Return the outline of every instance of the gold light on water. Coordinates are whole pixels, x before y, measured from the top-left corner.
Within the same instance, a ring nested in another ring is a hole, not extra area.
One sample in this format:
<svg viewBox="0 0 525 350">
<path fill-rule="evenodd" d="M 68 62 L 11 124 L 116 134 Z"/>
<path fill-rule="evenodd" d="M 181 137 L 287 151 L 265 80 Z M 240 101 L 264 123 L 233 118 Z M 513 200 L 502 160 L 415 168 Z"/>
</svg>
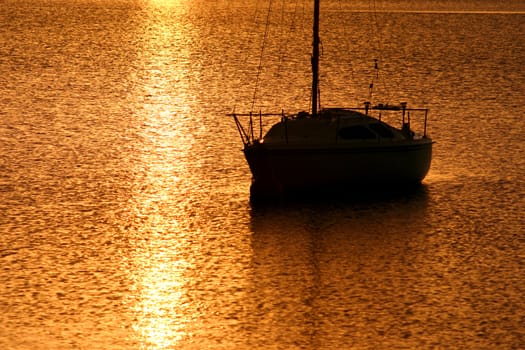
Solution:
<svg viewBox="0 0 525 350">
<path fill-rule="evenodd" d="M 133 249 L 129 254 L 129 276 L 133 283 L 133 293 L 129 296 L 128 306 L 133 316 L 132 327 L 140 343 L 146 348 L 170 348 L 188 336 L 186 326 L 194 315 L 188 310 L 188 276 L 193 267 L 184 257 L 188 256 L 187 241 L 182 238 L 183 231 L 180 227 L 187 215 L 179 204 L 182 179 L 186 178 L 189 171 L 187 165 L 193 141 L 186 131 L 187 127 L 176 123 L 184 123 L 188 105 L 185 82 L 186 67 L 179 58 L 188 54 L 174 49 L 180 39 L 175 20 L 156 8 L 151 8 L 151 16 L 144 23 L 144 35 L 142 39 L 142 49 L 139 53 L 138 63 L 143 67 L 141 77 L 131 97 L 136 103 L 140 122 L 139 131 L 142 142 L 136 155 L 134 192 L 129 205 L 134 222 L 128 233 Z M 175 6 L 181 1 L 149 0 L 150 4 L 157 6 Z"/>
<path fill-rule="evenodd" d="M 136 261 L 140 261 L 144 264 L 138 268 L 139 272 L 136 282 L 138 290 L 135 311 L 137 319 L 133 327 L 140 337 L 142 343 L 155 348 L 165 348 L 173 345 L 181 340 L 186 336 L 185 327 L 187 321 L 184 310 L 184 296 L 185 278 L 182 272 L 189 267 L 188 262 L 175 259 L 176 252 L 169 253 L 160 249 L 156 251 L 135 257 Z"/>
<path fill-rule="evenodd" d="M 185 2 L 185 0 L 148 0 L 148 3 L 154 6 L 171 7 L 178 6 Z"/>
</svg>

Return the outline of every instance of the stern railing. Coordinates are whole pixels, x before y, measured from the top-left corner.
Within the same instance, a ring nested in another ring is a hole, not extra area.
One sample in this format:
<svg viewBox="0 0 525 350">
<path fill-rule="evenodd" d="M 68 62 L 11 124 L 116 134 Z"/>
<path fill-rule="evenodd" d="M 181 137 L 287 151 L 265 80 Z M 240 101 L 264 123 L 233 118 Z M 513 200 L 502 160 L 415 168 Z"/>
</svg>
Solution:
<svg viewBox="0 0 525 350">
<path fill-rule="evenodd" d="M 244 145 L 246 146 L 251 145 L 257 143 L 261 141 L 263 137 L 263 131 L 265 126 L 263 122 L 263 118 L 272 117 L 280 117 L 282 121 L 286 121 L 288 117 L 283 111 L 280 113 L 261 113 L 263 112 L 255 113 L 252 112 L 248 113 L 232 113 L 228 115 L 233 117 L 238 131 Z M 248 122 L 247 126 L 241 122 L 239 117 L 248 117 Z"/>
</svg>

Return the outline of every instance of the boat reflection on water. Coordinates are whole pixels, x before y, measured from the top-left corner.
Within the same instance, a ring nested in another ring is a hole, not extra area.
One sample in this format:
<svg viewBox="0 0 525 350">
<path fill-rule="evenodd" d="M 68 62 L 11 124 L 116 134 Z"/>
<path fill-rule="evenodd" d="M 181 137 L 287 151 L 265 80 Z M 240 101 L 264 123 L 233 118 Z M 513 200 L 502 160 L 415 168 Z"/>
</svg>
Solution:
<svg viewBox="0 0 525 350">
<path fill-rule="evenodd" d="M 434 258 L 428 259 L 425 228 L 427 218 L 428 188 L 422 186 L 410 194 L 346 200 L 286 201 L 277 206 L 255 206 L 252 210 L 252 235 L 254 278 L 254 298 L 259 300 L 258 307 L 254 312 L 261 334 L 266 334 L 268 344 L 283 343 L 284 339 L 293 339 L 295 345 L 328 348 L 342 346 L 370 346 L 369 339 L 378 339 L 378 333 L 389 334 L 385 339 L 395 348 L 407 343 L 422 344 L 421 338 L 406 339 L 406 322 L 411 322 L 410 305 L 433 293 L 433 285 L 425 278 L 433 272 L 429 264 Z M 416 332 L 418 327 L 411 326 L 409 331 Z"/>
</svg>

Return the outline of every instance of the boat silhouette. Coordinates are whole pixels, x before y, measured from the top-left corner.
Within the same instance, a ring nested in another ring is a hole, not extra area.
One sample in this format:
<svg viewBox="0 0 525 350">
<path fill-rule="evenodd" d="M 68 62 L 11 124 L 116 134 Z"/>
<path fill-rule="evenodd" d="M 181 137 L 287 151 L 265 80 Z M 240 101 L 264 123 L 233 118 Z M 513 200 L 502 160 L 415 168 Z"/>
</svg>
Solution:
<svg viewBox="0 0 525 350">
<path fill-rule="evenodd" d="M 319 103 L 319 57 L 320 51 L 319 22 L 320 0 L 314 0 L 313 34 L 311 111 L 292 114 L 278 113 L 232 113 L 244 146 L 243 151 L 252 174 L 252 182 L 250 193 L 252 199 L 280 197 L 290 192 L 301 192 L 326 189 L 337 190 L 342 189 L 365 190 L 371 186 L 389 188 L 419 184 L 428 173 L 431 162 L 433 141 L 427 134 L 427 124 L 428 108 L 408 108 L 406 101 L 396 105 L 372 105 L 369 101 L 358 107 L 320 108 Z M 281 118 L 263 136 L 263 119 L 269 117 Z M 412 121 L 418 117 L 421 130 L 413 130 Z M 397 115 L 397 123 L 391 122 L 393 114 Z"/>
</svg>

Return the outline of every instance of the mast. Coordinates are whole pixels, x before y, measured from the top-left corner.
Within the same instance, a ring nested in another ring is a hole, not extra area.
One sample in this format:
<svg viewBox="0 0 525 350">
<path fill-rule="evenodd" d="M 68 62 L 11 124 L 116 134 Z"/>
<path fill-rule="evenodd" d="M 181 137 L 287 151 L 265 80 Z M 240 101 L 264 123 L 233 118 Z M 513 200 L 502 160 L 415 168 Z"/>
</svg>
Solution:
<svg viewBox="0 0 525 350">
<path fill-rule="evenodd" d="M 314 0 L 314 9 L 313 32 L 313 51 L 311 60 L 312 66 L 312 117 L 317 118 L 318 103 L 319 81 L 319 48 L 320 44 L 319 31 L 319 18 L 320 0 Z"/>
</svg>

